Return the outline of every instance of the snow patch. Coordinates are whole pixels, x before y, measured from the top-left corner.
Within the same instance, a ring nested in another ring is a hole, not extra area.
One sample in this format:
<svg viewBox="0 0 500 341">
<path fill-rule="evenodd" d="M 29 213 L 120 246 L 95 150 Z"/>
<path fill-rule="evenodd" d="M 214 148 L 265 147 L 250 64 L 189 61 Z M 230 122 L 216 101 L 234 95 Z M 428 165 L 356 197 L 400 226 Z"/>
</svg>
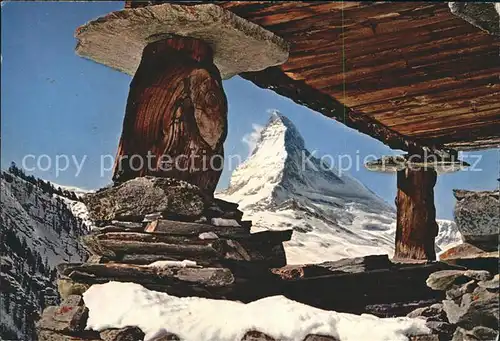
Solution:
<svg viewBox="0 0 500 341">
<path fill-rule="evenodd" d="M 199 239 L 206 240 L 210 240 L 219 239 L 218 235 L 216 233 L 209 231 L 211 232 L 204 232 L 199 234 Z"/>
<path fill-rule="evenodd" d="M 277 339 L 285 341 L 301 341 L 309 334 L 329 335 L 337 338 L 341 341 L 357 341 L 361 340 L 382 341 L 408 341 L 407 336 L 429 334 L 430 330 L 425 325 L 425 320 L 402 317 L 398 318 L 379 318 L 368 314 L 356 315 L 322 310 L 293 301 L 281 296 L 269 297 L 246 304 L 240 302 L 190 297 L 181 298 L 163 293 L 148 290 L 136 283 L 110 282 L 91 286 L 83 295 L 85 305 L 90 309 L 86 328 L 100 331 L 110 328 L 122 328 L 128 326 L 138 326 L 146 335 L 144 341 L 154 340 L 169 332 L 178 335 L 183 341 L 231 341 L 240 340 L 248 330 L 257 330 Z"/>
<path fill-rule="evenodd" d="M 164 260 L 160 261 L 156 261 L 146 266 L 149 267 L 156 268 L 163 269 L 161 268 L 176 267 L 180 267 L 184 268 L 189 267 L 198 267 L 197 263 L 195 261 L 187 260 L 179 261 Z"/>
</svg>

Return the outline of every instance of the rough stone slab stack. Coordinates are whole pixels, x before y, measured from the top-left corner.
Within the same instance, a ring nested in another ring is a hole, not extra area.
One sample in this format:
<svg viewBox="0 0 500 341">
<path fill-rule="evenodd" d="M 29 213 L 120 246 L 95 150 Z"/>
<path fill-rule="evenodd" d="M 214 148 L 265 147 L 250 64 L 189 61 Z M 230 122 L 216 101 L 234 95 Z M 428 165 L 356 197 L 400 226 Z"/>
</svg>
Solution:
<svg viewBox="0 0 500 341">
<path fill-rule="evenodd" d="M 250 233 L 251 222 L 242 220 L 243 213 L 237 209 L 238 205 L 221 200 L 205 197 L 197 187 L 181 181 L 163 178 L 145 177 L 134 179 L 114 187 L 105 188 L 84 198 L 90 216 L 98 226 L 82 240 L 90 255 L 86 263 L 65 263 L 58 266 L 58 287 L 60 295 L 66 301 L 60 306 L 46 308 L 38 325 L 40 340 L 98 340 L 111 341 L 142 340 L 143 333 L 134 328 L 96 333 L 84 331 L 88 312 L 84 306 L 81 295 L 92 285 L 111 281 L 134 282 L 152 290 L 165 292 L 182 297 L 193 296 L 239 300 L 246 302 L 279 293 L 278 276 L 271 272 L 270 268 L 285 266 L 286 258 L 282 242 L 290 239 L 292 231 L 267 231 L 254 234 Z M 170 339 L 177 340 L 174 334 Z"/>
<path fill-rule="evenodd" d="M 63 297 L 74 294 L 82 294 L 90 285 L 113 281 L 134 282 L 153 290 L 167 292 L 172 295 L 235 299 L 243 301 L 249 301 L 277 292 L 273 283 L 277 278 L 269 268 L 285 266 L 286 258 L 282 242 L 290 239 L 292 231 L 268 231 L 250 234 L 251 222 L 242 220 L 243 213 L 237 209 L 238 205 L 221 200 L 205 197 L 197 187 L 181 181 L 166 178 L 144 177 L 130 180 L 115 187 L 106 188 L 84 198 L 91 216 L 99 225 L 91 234 L 84 237 L 83 242 L 91 255 L 86 264 L 63 264 L 59 266 L 59 290 Z"/>
<path fill-rule="evenodd" d="M 498 273 L 494 275 L 487 271 L 481 270 L 443 270 L 431 274 L 427 280 L 427 285 L 434 290 L 445 292 L 445 299 L 433 305 L 419 308 L 408 314 L 408 317 L 425 319 L 428 327 L 443 340 L 462 341 L 494 341 L 499 337 L 499 295 L 500 279 Z"/>
</svg>

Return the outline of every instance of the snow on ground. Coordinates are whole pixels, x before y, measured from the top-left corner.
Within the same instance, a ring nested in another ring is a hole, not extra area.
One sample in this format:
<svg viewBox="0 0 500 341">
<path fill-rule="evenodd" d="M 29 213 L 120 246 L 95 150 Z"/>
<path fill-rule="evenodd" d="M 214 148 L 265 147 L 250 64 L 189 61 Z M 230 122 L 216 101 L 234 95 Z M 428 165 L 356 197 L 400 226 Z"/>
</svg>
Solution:
<svg viewBox="0 0 500 341">
<path fill-rule="evenodd" d="M 437 222 L 439 226 L 439 230 L 438 235 L 435 240 L 436 245 L 438 250 L 438 255 L 444 251 L 450 248 L 458 245 L 463 243 L 461 235 L 454 221 L 439 219 Z"/>
<path fill-rule="evenodd" d="M 93 227 L 93 223 L 90 219 L 88 210 L 86 206 L 83 202 L 69 199 L 69 198 L 63 196 L 57 195 L 60 199 L 61 198 L 70 209 L 74 216 L 81 218 L 90 231 Z M 84 189 L 77 187 L 60 185 L 52 182 L 55 188 L 59 187 L 63 190 L 68 190 L 66 191 L 74 192 L 79 199 L 86 194 L 95 192 L 94 190 L 90 190 Z"/>
<path fill-rule="evenodd" d="M 95 192 L 95 190 L 89 190 L 73 186 L 69 186 L 63 185 L 58 184 L 51 181 L 55 188 L 59 187 L 63 190 L 69 191 L 75 193 L 78 198 L 79 196 L 79 198 L 86 194 Z"/>
<path fill-rule="evenodd" d="M 89 231 L 93 228 L 94 224 L 91 219 L 90 219 L 88 210 L 86 206 L 83 202 L 74 200 L 72 200 L 63 196 L 57 195 L 56 196 L 58 197 L 64 201 L 64 202 L 68 207 L 74 216 L 79 218 L 82 219 L 82 220 L 86 227 Z"/>
<path fill-rule="evenodd" d="M 111 282 L 104 284 L 94 285 L 83 294 L 85 305 L 90 309 L 86 328 L 100 331 L 111 328 L 122 328 L 128 326 L 138 326 L 146 335 L 144 341 L 153 340 L 168 332 L 176 334 L 184 341 L 231 341 L 240 340 L 248 330 L 257 330 L 281 341 L 301 341 L 309 334 L 329 335 L 337 338 L 341 341 L 399 341 L 408 340 L 407 336 L 426 334 L 430 333 L 423 319 L 397 318 L 379 318 L 368 314 L 357 315 L 327 311 L 308 306 L 288 299 L 283 296 L 273 296 L 246 304 L 238 302 L 191 297 L 181 298 L 163 293 L 148 290 L 138 284 L 117 282 Z"/>
</svg>

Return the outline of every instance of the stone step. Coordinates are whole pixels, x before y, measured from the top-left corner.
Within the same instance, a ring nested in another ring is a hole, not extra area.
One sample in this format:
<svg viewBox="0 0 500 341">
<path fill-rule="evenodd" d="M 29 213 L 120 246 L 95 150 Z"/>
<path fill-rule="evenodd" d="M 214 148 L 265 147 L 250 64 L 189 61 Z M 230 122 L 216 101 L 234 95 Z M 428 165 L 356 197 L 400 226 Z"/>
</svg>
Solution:
<svg viewBox="0 0 500 341">
<path fill-rule="evenodd" d="M 147 264 L 159 260 L 181 260 L 188 259 L 198 262 L 203 265 L 221 264 L 215 261 L 229 260 L 251 262 L 257 262 L 268 267 L 278 267 L 286 264 L 286 255 L 281 241 L 290 239 L 292 231 L 266 231 L 253 234 L 237 234 L 232 236 L 237 240 L 221 238 L 214 234 L 214 239 L 201 239 L 195 235 L 184 236 L 167 234 L 130 232 L 110 232 L 88 235 L 82 238 L 84 245 L 93 255 L 102 256 L 102 258 L 92 257 L 92 263 L 103 263 L 111 261 L 136 264 Z M 215 232 L 203 232 L 213 234 Z"/>
<path fill-rule="evenodd" d="M 148 223 L 145 229 L 145 232 L 174 235 L 193 236 L 197 236 L 202 233 L 207 232 L 213 232 L 222 237 L 232 237 L 241 235 L 241 236 L 250 234 L 250 227 L 238 227 L 216 226 L 208 224 L 204 224 L 191 222 L 185 222 L 161 219 Z"/>
<path fill-rule="evenodd" d="M 76 264 L 68 263 L 58 265 L 57 269 L 61 278 L 88 284 L 94 284 L 105 283 L 109 281 L 134 282 L 140 284 L 150 284 L 167 285 L 173 283 L 183 283 L 187 285 L 191 284 L 203 287 L 212 287 L 216 288 L 231 285 L 234 281 L 233 275 L 229 269 L 221 268 L 199 268 L 168 266 L 162 267 L 140 266 L 136 265 L 111 263 L 99 264 Z"/>
<path fill-rule="evenodd" d="M 224 257 L 223 241 L 217 239 L 213 240 L 206 240 L 198 239 L 192 240 L 179 236 L 156 235 L 152 234 L 132 232 L 110 232 L 102 234 L 84 236 L 82 239 L 85 246 L 92 254 L 103 256 L 110 260 L 115 260 L 124 255 L 139 254 L 150 254 L 170 256 L 176 259 L 204 258 L 208 259 L 219 259 Z"/>
</svg>

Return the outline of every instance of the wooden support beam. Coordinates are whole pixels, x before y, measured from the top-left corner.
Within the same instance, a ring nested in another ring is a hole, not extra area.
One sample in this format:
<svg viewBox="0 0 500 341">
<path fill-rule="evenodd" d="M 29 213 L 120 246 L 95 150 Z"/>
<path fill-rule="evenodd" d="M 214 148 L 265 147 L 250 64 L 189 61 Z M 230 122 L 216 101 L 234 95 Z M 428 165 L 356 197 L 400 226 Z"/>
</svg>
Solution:
<svg viewBox="0 0 500 341">
<path fill-rule="evenodd" d="M 143 51 L 141 62 L 131 83 L 123 126 L 123 130 L 115 162 L 113 180 L 118 183 L 140 176 L 150 175 L 184 180 L 197 186 L 208 195 L 212 196 L 222 171 L 223 161 L 223 143 L 227 134 L 227 101 L 222 86 L 221 76 L 213 61 L 213 53 L 209 45 L 198 39 L 174 36 L 173 37 L 148 44 Z"/>
<path fill-rule="evenodd" d="M 434 203 L 434 188 L 437 178 L 437 172 L 433 169 L 413 169 L 407 168 L 397 172 L 397 194 L 396 198 L 397 214 L 397 223 L 394 259 L 409 259 L 436 260 L 435 245 L 435 238 L 438 232 L 438 226 L 436 222 L 436 213 Z"/>
<path fill-rule="evenodd" d="M 398 149 L 418 154 L 433 154 L 438 156 L 443 159 L 448 159 L 457 156 L 457 152 L 453 150 L 449 150 L 437 145 L 427 145 L 409 137 L 403 135 L 391 129 L 372 118 L 367 115 L 352 110 L 339 101 L 307 84 L 304 80 L 295 80 L 290 77 L 279 67 L 270 67 L 263 71 L 242 73 L 240 76 L 251 81 L 259 87 L 272 90 L 281 95 L 291 99 L 298 104 L 303 105 L 326 116 L 334 119 L 360 132 L 368 135 L 380 141 L 394 149 Z"/>
</svg>

